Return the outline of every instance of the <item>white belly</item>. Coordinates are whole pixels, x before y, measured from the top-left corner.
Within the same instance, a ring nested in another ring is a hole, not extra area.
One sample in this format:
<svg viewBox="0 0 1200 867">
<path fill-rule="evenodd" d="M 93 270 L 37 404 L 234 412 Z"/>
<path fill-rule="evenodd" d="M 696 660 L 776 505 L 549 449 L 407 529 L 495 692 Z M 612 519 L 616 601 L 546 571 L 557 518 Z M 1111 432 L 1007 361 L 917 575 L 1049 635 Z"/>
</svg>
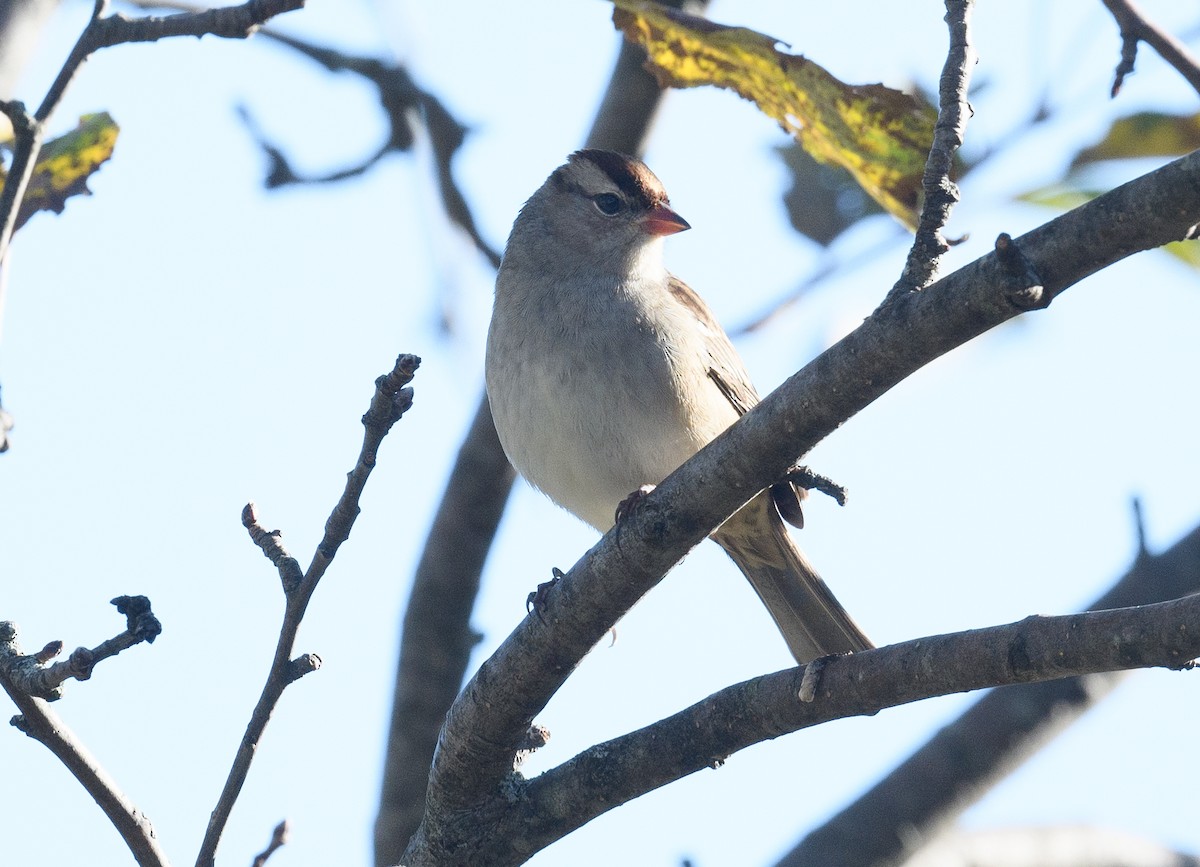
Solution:
<svg viewBox="0 0 1200 867">
<path fill-rule="evenodd" d="M 487 388 L 499 438 L 511 462 L 526 479 L 560 505 L 602 531 L 611 526 L 618 503 L 643 484 L 656 484 L 735 420 L 737 414 L 707 377 L 708 356 L 699 333 L 680 322 L 673 328 L 667 317 L 687 313 L 674 307 L 650 312 L 634 307 L 604 310 L 605 316 L 625 317 L 623 322 L 573 321 L 568 331 L 556 333 L 532 327 L 527 315 L 495 320 L 488 341 Z M 667 330 L 690 337 L 669 343 L 661 337 Z M 626 334 L 624 340 L 606 340 L 599 334 Z"/>
</svg>

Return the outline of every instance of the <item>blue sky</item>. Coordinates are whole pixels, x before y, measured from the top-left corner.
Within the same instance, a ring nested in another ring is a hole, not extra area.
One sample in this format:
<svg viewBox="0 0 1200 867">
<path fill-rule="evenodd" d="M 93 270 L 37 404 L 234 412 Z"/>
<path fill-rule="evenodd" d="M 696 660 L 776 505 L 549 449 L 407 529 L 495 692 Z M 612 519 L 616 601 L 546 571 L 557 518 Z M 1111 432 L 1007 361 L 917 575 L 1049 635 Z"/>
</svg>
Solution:
<svg viewBox="0 0 1200 867">
<path fill-rule="evenodd" d="M 273 866 L 367 862 L 400 616 L 413 565 L 462 433 L 479 397 L 492 275 L 440 216 L 423 149 L 337 187 L 262 191 L 263 160 L 234 114 L 240 103 L 311 172 L 336 168 L 372 151 L 384 130 L 367 91 L 264 40 L 224 42 L 209 38 L 105 50 L 86 66 L 55 120 L 65 130 L 81 113 L 108 109 L 123 127 L 114 158 L 59 218 L 39 214 L 15 237 L 0 351 L 5 406 L 17 417 L 14 450 L 0 459 L 0 617 L 18 621 L 27 646 L 95 644 L 121 625 L 106 600 L 124 592 L 149 595 L 166 629 L 159 641 L 105 665 L 56 707 L 148 815 L 177 864 L 192 858 L 270 659 L 283 600 L 273 570 L 247 539 L 237 517 L 248 499 L 305 564 L 355 457 L 372 382 L 402 350 L 423 355 L 414 408 L 385 442 L 353 534 L 317 593 L 297 648 L 321 654 L 325 667 L 288 690 L 268 731 L 221 851 L 222 863 L 246 864 L 285 815 L 294 835 Z M 799 541 L 878 644 L 1078 609 L 1124 572 L 1136 547 L 1129 499 L 1143 497 L 1152 547 L 1166 546 L 1200 520 L 1195 401 L 1197 275 L 1162 254 L 1143 254 L 1073 288 L 1050 308 L 977 339 L 899 386 L 819 446 L 809 463 L 851 488 L 847 508 L 815 502 Z M 312 3 L 277 26 L 351 51 L 398 54 L 473 132 L 455 167 L 484 234 L 499 247 L 520 204 L 584 137 L 617 49 L 607 3 Z M 766 864 L 973 700 L 957 695 L 777 739 L 611 813 L 535 858 L 536 864 Z M 981 59 L 968 146 L 981 150 L 1020 125 L 1044 90 L 1055 117 L 969 178 L 948 231 L 971 238 L 947 257 L 946 271 L 982 255 L 1001 230 L 1017 236 L 1052 215 L 1011 198 L 1060 177 L 1074 150 L 1097 139 L 1113 116 L 1147 108 L 1194 112 L 1197 95 L 1147 49 L 1117 102 L 1106 96 L 1119 42 L 1100 3 L 984 4 L 975 17 Z M 728 327 L 746 321 L 804 280 L 820 253 L 790 229 L 783 211 L 779 128 L 729 93 L 698 90 L 671 94 L 646 158 L 694 229 L 668 241 L 667 264 L 705 296 Z M 701 546 L 620 624 L 617 645 L 595 650 L 541 718 L 554 738 L 527 766 L 532 774 L 592 744 L 668 714 L 731 682 L 789 665 L 789 657 L 743 580 L 714 545 Z M 1183 673 L 1142 672 L 967 814 L 971 827 L 1096 822 L 1199 851 L 1186 750 L 1200 702 Z M 770 32 L 849 82 L 936 83 L 945 45 L 942 5 L 874 2 L 850 21 L 833 4 L 713 3 L 711 18 Z M 0 734 L 0 760 L 11 783 L 0 796 L 0 835 L 8 864 L 128 864 L 122 844 L 87 797 L 42 748 L 12 731 Z M 861 320 L 893 284 L 906 242 L 882 216 L 840 239 L 834 254 L 856 264 L 739 347 L 763 393 Z M 594 533 L 522 485 L 501 528 L 474 621 L 487 654 L 523 617 L 525 593 L 594 543 Z M 74 4 L 60 12 L 19 97 L 36 103 L 90 10 Z M 1179 33 L 1196 23 L 1165 1 L 1143 6 Z M 1149 167 L 1120 165 L 1101 176 L 1112 185 Z"/>
</svg>

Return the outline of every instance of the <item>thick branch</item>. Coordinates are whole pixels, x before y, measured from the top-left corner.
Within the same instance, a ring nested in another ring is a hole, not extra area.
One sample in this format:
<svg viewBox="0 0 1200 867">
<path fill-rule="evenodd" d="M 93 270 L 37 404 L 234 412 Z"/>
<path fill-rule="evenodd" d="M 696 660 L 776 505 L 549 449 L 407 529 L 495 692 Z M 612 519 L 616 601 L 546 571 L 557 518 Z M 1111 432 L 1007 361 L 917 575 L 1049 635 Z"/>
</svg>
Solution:
<svg viewBox="0 0 1200 867">
<path fill-rule="evenodd" d="M 679 713 L 634 732 L 593 747 L 530 782 L 516 808 L 506 812 L 499 836 L 519 839 L 524 856 L 547 845 L 608 810 L 696 771 L 721 765 L 728 756 L 753 744 L 837 719 L 874 714 L 883 709 L 929 698 L 993 686 L 1044 681 L 1071 675 L 1146 667 L 1179 668 L 1200 654 L 1200 595 L 1153 605 L 1056 617 L 1030 617 L 1015 624 L 918 639 L 871 651 L 822 659 L 800 668 L 770 674 L 726 688 Z M 853 852 L 839 851 L 832 857 L 806 864 L 877 864 L 872 860 L 856 860 Z M 817 684 L 813 700 L 798 698 L 814 667 Z"/>
<path fill-rule="evenodd" d="M 308 569 L 297 584 L 294 579 L 295 570 L 287 561 L 291 559 L 276 534 L 264 533 L 251 505 L 243 511 L 243 520 L 252 538 L 279 568 L 286 595 L 286 607 L 274 657 L 259 699 L 253 710 L 224 786 L 210 817 L 196 861 L 197 867 L 212 867 L 223 831 L 244 784 L 259 743 L 276 705 L 288 685 L 320 667 L 321 659 L 313 653 L 292 658 L 297 633 L 313 593 L 342 543 L 347 539 L 359 510 L 359 499 L 370 473 L 375 466 L 378 448 L 391 428 L 412 405 L 413 390 L 408 387 L 421 361 L 417 356 L 402 354 L 397 359 L 392 372 L 377 378 L 371 404 L 362 418 L 364 437 L 355 466 L 348 475 L 345 489 L 327 521 L 323 538 Z"/>
<path fill-rule="evenodd" d="M 875 786 L 805 838 L 776 867 L 816 867 L 838 861 L 878 865 L 905 863 L 914 850 L 938 837 L 960 815 L 1020 763 L 1115 688 L 1125 675 L 1118 672 L 1101 672 L 1080 677 L 1008 688 L 988 693 L 951 724 L 943 728 Z M 1177 598 L 1200 588 L 1200 526 L 1159 556 L 1141 554 L 1128 573 L 1090 607 L 1091 611 L 1125 607 Z M 965 754 L 962 744 L 972 745 Z"/>
<path fill-rule="evenodd" d="M 620 546 L 610 531 L 551 593 L 541 617 L 526 618 L 469 683 L 447 716 L 428 790 L 428 807 L 422 828 L 408 850 L 408 863 L 425 864 L 424 855 L 453 845 L 463 829 L 452 820 L 497 800 L 501 785 L 511 772 L 514 754 L 530 723 L 596 641 L 690 549 L 751 497 L 783 476 L 794 461 L 844 422 L 910 374 L 959 345 L 1026 310 L 1046 304 L 1077 281 L 1133 253 L 1186 237 L 1200 218 L 1200 153 L 1194 153 L 1083 205 L 1012 242 L 1003 235 L 995 251 L 917 293 L 905 294 L 871 315 L 859 328 L 813 361 L 666 480 L 620 525 Z"/>
</svg>

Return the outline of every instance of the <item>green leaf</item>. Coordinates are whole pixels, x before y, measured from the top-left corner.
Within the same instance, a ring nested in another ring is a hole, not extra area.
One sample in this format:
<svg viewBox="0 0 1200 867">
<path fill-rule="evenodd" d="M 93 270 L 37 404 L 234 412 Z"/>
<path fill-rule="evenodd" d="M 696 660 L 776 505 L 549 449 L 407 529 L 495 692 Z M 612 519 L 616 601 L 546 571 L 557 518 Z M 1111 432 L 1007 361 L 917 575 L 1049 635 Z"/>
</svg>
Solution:
<svg viewBox="0 0 1200 867">
<path fill-rule="evenodd" d="M 813 61 L 775 49 L 778 40 L 749 29 L 724 26 L 643 0 L 614 0 L 614 23 L 628 39 L 646 49 L 649 67 L 661 86 L 682 88 L 711 85 L 732 90 L 756 104 L 762 112 L 778 121 L 819 162 L 844 166 L 873 199 L 911 229 L 916 223 L 925 161 L 932 142 L 937 110 L 924 101 L 880 84 L 855 86 L 843 83 Z"/>
<path fill-rule="evenodd" d="M 27 190 L 18 210 L 15 225 L 18 229 L 37 211 L 46 210 L 61 214 L 69 197 L 77 195 L 90 195 L 86 180 L 112 155 L 119 128 L 108 113 L 99 113 L 82 116 L 78 127 L 71 132 L 47 142 L 42 149 Z"/>
</svg>

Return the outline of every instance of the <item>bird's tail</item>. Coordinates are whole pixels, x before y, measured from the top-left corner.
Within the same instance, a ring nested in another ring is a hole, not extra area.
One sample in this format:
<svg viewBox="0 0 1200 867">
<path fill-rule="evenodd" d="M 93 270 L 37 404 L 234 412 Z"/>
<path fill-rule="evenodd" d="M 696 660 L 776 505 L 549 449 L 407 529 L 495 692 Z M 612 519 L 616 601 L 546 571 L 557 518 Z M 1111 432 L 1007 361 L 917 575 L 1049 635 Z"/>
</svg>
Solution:
<svg viewBox="0 0 1200 867">
<path fill-rule="evenodd" d="M 727 552 L 747 578 L 772 617 L 797 662 L 803 664 L 820 656 L 865 650 L 874 646 L 840 603 L 789 536 L 768 492 L 764 492 L 751 501 L 714 533 L 712 538 Z"/>
</svg>

